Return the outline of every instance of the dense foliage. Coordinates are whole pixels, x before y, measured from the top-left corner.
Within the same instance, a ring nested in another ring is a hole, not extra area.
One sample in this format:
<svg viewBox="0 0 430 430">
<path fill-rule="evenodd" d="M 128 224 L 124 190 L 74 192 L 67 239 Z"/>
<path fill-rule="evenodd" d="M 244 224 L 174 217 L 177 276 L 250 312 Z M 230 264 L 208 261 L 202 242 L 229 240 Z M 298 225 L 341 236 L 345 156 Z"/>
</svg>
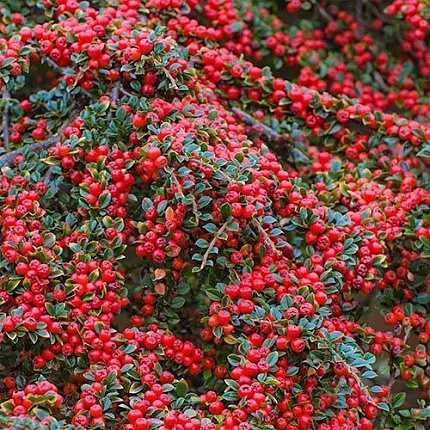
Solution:
<svg viewBox="0 0 430 430">
<path fill-rule="evenodd" d="M 370 429 L 424 430 L 430 413 L 430 313 L 430 224 L 428 178 L 430 159 L 430 52 L 427 45 L 430 11 L 428 0 L 275 1 L 269 0 L 91 0 L 3 0 L 0 4 L 1 169 L 0 176 L 0 427 L 14 429 L 114 428 L 131 430 Z"/>
</svg>

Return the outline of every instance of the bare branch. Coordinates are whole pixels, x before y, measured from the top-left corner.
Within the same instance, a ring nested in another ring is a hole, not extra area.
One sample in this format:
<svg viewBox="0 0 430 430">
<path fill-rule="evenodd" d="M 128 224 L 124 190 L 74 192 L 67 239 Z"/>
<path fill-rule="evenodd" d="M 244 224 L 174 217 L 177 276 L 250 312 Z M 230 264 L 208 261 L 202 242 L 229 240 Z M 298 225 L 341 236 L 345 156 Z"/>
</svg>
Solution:
<svg viewBox="0 0 430 430">
<path fill-rule="evenodd" d="M 348 371 L 350 375 L 355 381 L 360 389 L 366 396 L 368 403 L 373 404 L 371 405 L 377 406 L 377 405 L 369 391 L 368 387 L 364 384 L 359 373 L 357 369 L 348 363 L 337 350 L 335 346 L 328 338 L 319 336 L 313 338 L 317 342 L 323 343 L 328 351 L 340 362 L 343 364 Z"/>
<path fill-rule="evenodd" d="M 49 148 L 53 146 L 60 141 L 60 134 L 55 134 L 42 141 L 36 142 L 32 144 L 24 146 L 1 156 L 0 157 L 0 166 L 7 165 L 11 165 L 18 156 L 23 154 L 25 148 L 27 148 L 29 152 L 38 152 Z"/>
<path fill-rule="evenodd" d="M 112 100 L 115 105 L 118 103 L 119 97 L 120 83 L 118 82 L 114 87 L 112 91 Z"/>
<path fill-rule="evenodd" d="M 175 80 L 171 74 L 170 71 L 165 68 L 162 69 L 166 76 L 168 78 L 172 85 L 175 90 L 177 90 L 179 89 L 177 84 Z"/>
<path fill-rule="evenodd" d="M 265 230 L 261 224 L 258 220 L 253 220 L 262 236 L 264 237 L 266 245 L 275 253 L 279 255 L 281 252 L 276 248 L 276 244 L 274 243 L 272 239 Z"/>
<path fill-rule="evenodd" d="M 184 193 L 182 186 L 173 171 L 171 174 L 171 179 L 173 183 L 177 186 L 178 190 L 178 192 L 182 198 L 184 200 L 191 200 L 194 215 L 196 216 L 196 221 L 198 224 L 199 220 L 199 215 L 197 203 L 193 195 L 190 199 L 187 199 Z"/>
<path fill-rule="evenodd" d="M 363 20 L 363 0 L 356 0 L 356 6 L 355 8 L 357 19 L 360 22 L 364 21 Z"/>
<path fill-rule="evenodd" d="M 116 106 L 118 102 L 119 98 L 120 82 L 118 81 L 114 86 L 111 91 L 110 93 L 111 103 L 112 104 Z M 113 115 L 113 113 L 112 109 L 109 109 L 108 118 L 111 119 Z"/>
<path fill-rule="evenodd" d="M 203 162 L 203 161 L 196 158 L 192 158 L 193 163 L 200 164 L 198 165 L 203 166 L 211 168 L 213 171 L 214 172 L 220 175 L 225 181 L 230 182 L 232 179 L 225 173 L 221 170 L 208 163 Z"/>
<path fill-rule="evenodd" d="M 386 83 L 381 75 L 378 71 L 374 71 L 373 74 L 373 76 L 375 80 L 379 85 L 383 91 L 388 92 L 390 91 L 390 89 L 388 85 Z"/>
<path fill-rule="evenodd" d="M 250 115 L 238 108 L 232 108 L 232 111 L 236 114 L 242 119 L 245 124 L 255 127 L 259 133 L 265 137 L 267 141 L 279 143 L 283 141 L 288 141 L 288 135 L 283 135 L 277 132 L 268 126 L 262 123 Z"/>
<path fill-rule="evenodd" d="M 377 406 L 370 393 L 367 386 L 364 384 L 360 376 L 357 371 L 357 369 L 352 366 L 345 361 L 344 359 L 337 351 L 333 346 L 330 350 L 337 359 L 343 363 L 346 368 L 347 368 L 350 375 L 355 381 L 360 389 L 366 396 L 368 403 L 373 404 L 371 405 Z"/>
<path fill-rule="evenodd" d="M 64 71 L 62 67 L 60 66 L 48 56 L 44 56 L 43 59 L 49 66 L 57 72 L 62 75 L 64 74 Z"/>
<path fill-rule="evenodd" d="M 320 4 L 320 0 L 311 0 L 312 4 L 317 7 L 318 11 L 323 18 L 327 21 L 330 21 L 328 22 L 334 21 L 333 17 L 327 12 L 323 5 Z"/>
<path fill-rule="evenodd" d="M 121 93 L 130 97 L 134 97 L 134 95 L 125 89 L 122 84 L 119 84 L 119 89 Z"/>
<path fill-rule="evenodd" d="M 68 117 L 66 121 L 61 125 L 56 133 L 46 139 L 22 147 L 1 156 L 0 157 L 0 166 L 8 165 L 12 165 L 14 161 L 18 156 L 23 154 L 24 150 L 27 148 L 28 152 L 39 152 L 49 148 L 60 142 L 62 134 L 65 128 L 75 120 L 79 113 L 82 108 L 78 107 L 71 112 Z"/>
<path fill-rule="evenodd" d="M 49 183 L 52 177 L 52 174 L 53 166 L 49 166 L 45 175 L 44 174 L 43 182 L 47 184 Z"/>
<path fill-rule="evenodd" d="M 387 384 L 390 390 L 389 399 L 387 400 L 390 400 L 391 394 L 391 389 L 395 383 L 397 378 L 397 369 L 394 367 L 392 358 L 391 356 L 390 363 L 390 368 L 391 368 L 389 380 Z M 412 330 L 412 326 L 410 325 L 405 328 L 405 332 L 403 340 L 403 346 L 408 340 Z M 379 427 L 380 430 L 384 430 L 387 416 L 383 415 L 380 422 Z"/>
<path fill-rule="evenodd" d="M 218 231 L 210 243 L 203 257 L 202 264 L 201 262 L 200 270 L 201 270 L 206 266 L 210 253 L 214 247 L 216 242 L 221 234 L 225 231 L 230 221 L 226 221 Z"/>
</svg>

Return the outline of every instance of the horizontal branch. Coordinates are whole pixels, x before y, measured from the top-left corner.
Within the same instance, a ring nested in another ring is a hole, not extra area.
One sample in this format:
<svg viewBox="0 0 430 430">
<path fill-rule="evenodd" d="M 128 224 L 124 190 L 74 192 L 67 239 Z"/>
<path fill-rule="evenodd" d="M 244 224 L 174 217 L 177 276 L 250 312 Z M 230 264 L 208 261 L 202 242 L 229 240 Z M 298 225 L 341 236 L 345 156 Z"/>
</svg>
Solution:
<svg viewBox="0 0 430 430">
<path fill-rule="evenodd" d="M 284 141 L 288 141 L 289 139 L 287 135 L 283 135 L 274 130 L 270 127 L 262 123 L 247 113 L 238 108 L 232 108 L 233 113 L 237 114 L 243 121 L 247 125 L 255 127 L 266 139 L 269 142 L 279 143 Z"/>
<path fill-rule="evenodd" d="M 9 165 L 13 164 L 14 161 L 20 154 L 21 156 L 26 148 L 31 152 L 38 152 L 49 148 L 53 146 L 60 141 L 60 134 L 56 134 L 42 141 L 33 143 L 34 144 L 26 145 L 1 156 L 0 157 L 0 166 Z"/>
<path fill-rule="evenodd" d="M 57 133 L 41 141 L 36 142 L 19 148 L 1 156 L 0 157 L 0 166 L 8 165 L 12 165 L 17 156 L 22 155 L 24 151 L 33 152 L 39 152 L 43 150 L 47 149 L 53 146 L 61 141 L 61 137 L 64 130 L 68 125 L 72 124 L 77 117 L 78 117 L 82 107 L 80 104 L 79 106 L 71 111 L 68 118 L 58 129 Z"/>
</svg>

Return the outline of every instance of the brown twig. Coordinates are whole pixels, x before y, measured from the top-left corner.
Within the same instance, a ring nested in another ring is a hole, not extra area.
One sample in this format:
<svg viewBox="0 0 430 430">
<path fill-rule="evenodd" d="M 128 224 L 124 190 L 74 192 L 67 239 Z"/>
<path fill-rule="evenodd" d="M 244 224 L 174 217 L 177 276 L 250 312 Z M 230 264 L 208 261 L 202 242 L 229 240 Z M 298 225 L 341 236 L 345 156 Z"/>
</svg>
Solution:
<svg viewBox="0 0 430 430">
<path fill-rule="evenodd" d="M 363 383 L 359 374 L 358 373 L 357 369 L 345 361 L 341 354 L 337 351 L 334 344 L 329 340 L 325 338 L 319 336 L 312 338 L 317 342 L 324 343 L 326 347 L 335 357 L 339 361 L 346 367 L 350 375 L 355 381 L 360 389 L 366 396 L 368 402 L 376 407 L 377 405 L 369 391 L 367 386 Z"/>
<path fill-rule="evenodd" d="M 388 92 L 391 90 L 384 80 L 382 76 L 378 71 L 374 71 L 373 74 L 373 76 L 375 80 L 379 85 L 383 91 Z"/>
<path fill-rule="evenodd" d="M 256 225 L 260 233 L 261 233 L 265 240 L 266 245 L 274 252 L 278 255 L 282 253 L 276 248 L 276 244 L 274 243 L 272 239 L 265 230 L 261 224 L 258 220 L 254 220 L 254 222 Z"/>
<path fill-rule="evenodd" d="M 163 70 L 166 76 L 171 83 L 174 89 L 176 90 L 180 89 L 179 88 L 175 80 L 169 71 L 165 68 L 161 69 Z"/>
<path fill-rule="evenodd" d="M 391 396 L 391 390 L 397 379 L 397 370 L 394 366 L 391 357 L 390 362 L 390 366 L 391 368 L 389 380 L 387 384 L 390 390 L 389 397 L 388 401 L 389 400 Z M 412 330 L 412 326 L 410 325 L 405 328 L 405 332 L 403 340 L 403 346 L 408 340 Z M 387 415 L 383 415 L 380 422 L 379 429 L 382 430 L 385 428 L 385 424 L 387 417 Z"/>
<path fill-rule="evenodd" d="M 25 149 L 27 148 L 29 152 L 38 152 L 49 148 L 53 146 L 61 140 L 61 136 L 65 128 L 75 120 L 81 108 L 77 108 L 72 111 L 69 115 L 67 120 L 61 125 L 56 133 L 46 139 L 22 147 L 1 156 L 0 157 L 0 166 L 11 165 L 14 161 L 17 156 L 22 155 Z"/>
<path fill-rule="evenodd" d="M 176 176 L 172 171 L 171 174 L 171 179 L 173 183 L 177 186 L 178 190 L 178 192 L 182 198 L 182 199 L 187 200 L 188 200 L 183 191 L 182 185 L 180 183 Z M 196 216 L 196 221 L 198 225 L 199 220 L 198 207 L 195 199 L 194 196 L 191 196 L 191 201 L 194 215 Z"/>
<path fill-rule="evenodd" d="M 367 26 L 363 18 L 363 0 L 356 0 L 356 10 L 357 20 L 362 27 L 366 28 Z M 386 92 L 389 92 L 390 90 L 389 86 L 385 83 L 384 79 L 378 71 L 374 71 L 373 76 L 374 80 L 378 83 L 381 89 Z M 323 18 L 329 22 L 335 21 L 332 17 L 319 2 L 315 3 L 317 7 L 319 12 Z M 373 5 L 372 2 L 365 1 L 365 4 L 371 7 L 374 13 L 381 19 L 383 18 L 380 13 L 376 6 Z"/>
<path fill-rule="evenodd" d="M 323 5 L 320 4 L 320 0 L 311 0 L 312 4 L 316 7 L 321 16 L 327 21 L 332 22 L 330 21 L 334 21 L 333 17 L 327 12 Z"/>
<path fill-rule="evenodd" d="M 122 84 L 119 84 L 119 91 L 125 95 L 129 96 L 130 97 L 134 97 L 134 95 L 125 89 Z"/>
<path fill-rule="evenodd" d="M 4 106 L 2 123 L 3 137 L 3 144 L 7 152 L 9 152 L 10 148 L 10 128 L 9 105 L 10 94 L 6 86 L 4 86 L 2 92 L 2 97 L 5 101 L 5 106 Z"/>
<path fill-rule="evenodd" d="M 350 375 L 355 381 L 360 389 L 366 396 L 368 403 L 373 404 L 371 405 L 377 406 L 370 393 L 367 386 L 363 383 L 360 376 L 357 372 L 357 369 L 352 366 L 346 362 L 342 356 L 338 353 L 334 347 L 330 348 L 330 349 L 337 359 L 343 363 L 348 370 L 348 371 Z"/>
<path fill-rule="evenodd" d="M 356 5 L 355 9 L 357 17 L 357 19 L 359 22 L 363 21 L 363 0 L 356 0 Z"/>
<path fill-rule="evenodd" d="M 116 105 L 118 103 L 119 97 L 120 83 L 117 83 L 114 87 L 112 91 L 112 102 Z"/>
<path fill-rule="evenodd" d="M 208 163 L 206 163 L 196 158 L 191 158 L 192 162 L 200 165 L 206 167 L 212 168 L 214 173 L 215 172 L 219 174 L 224 180 L 230 182 L 232 179 L 225 173 L 221 170 Z"/>
<path fill-rule="evenodd" d="M 396 371 L 396 370 L 393 365 L 392 368 L 390 375 L 390 378 L 387 384 L 390 388 L 393 386 L 396 380 L 396 375 L 395 377 Z M 412 326 L 408 326 L 405 328 L 405 332 L 403 340 L 403 345 L 408 341 L 410 334 L 412 330 Z"/>
<path fill-rule="evenodd" d="M 49 168 L 47 170 L 46 174 L 45 174 L 43 179 L 44 183 L 48 184 L 50 181 L 52 177 L 52 172 L 53 166 L 49 166 Z"/>
<path fill-rule="evenodd" d="M 201 262 L 200 270 L 201 270 L 206 266 L 210 253 L 214 247 L 216 242 L 221 234 L 225 231 L 230 221 L 228 219 L 222 226 L 215 235 L 211 242 L 210 243 L 203 257 L 202 264 Z"/>
<path fill-rule="evenodd" d="M 373 3 L 374 0 L 369 0 L 371 1 L 365 0 L 364 0 L 365 4 L 371 8 L 376 17 L 383 21 L 383 22 L 387 23 L 389 20 L 386 16 L 382 14 L 379 10 Z"/>
<path fill-rule="evenodd" d="M 110 98 L 111 96 L 112 103 L 110 103 L 116 106 L 118 102 L 119 98 L 120 81 L 119 83 L 115 84 L 111 91 Z M 109 111 L 108 116 L 107 114 L 108 119 L 111 119 L 113 115 L 113 113 L 112 109 L 109 109 Z"/>
<path fill-rule="evenodd" d="M 64 74 L 64 71 L 62 67 L 60 66 L 54 61 L 49 57 L 46 56 L 42 58 L 45 62 L 57 72 L 62 75 Z"/>
<path fill-rule="evenodd" d="M 321 16 L 325 19 L 330 22 L 334 20 L 330 14 L 326 11 L 322 5 L 318 3 L 318 0 L 317 1 L 316 5 L 319 12 Z"/>
<path fill-rule="evenodd" d="M 53 146 L 60 141 L 60 134 L 55 134 L 42 141 L 33 143 L 34 144 L 27 145 L 10 152 L 1 156 L 0 157 L 0 166 L 7 165 L 11 165 L 17 156 L 22 155 L 26 147 L 29 152 L 38 152 L 49 148 Z"/>
<path fill-rule="evenodd" d="M 256 127 L 257 130 L 270 142 L 278 142 L 287 141 L 289 136 L 283 135 L 277 132 L 268 126 L 262 123 L 250 115 L 238 108 L 232 108 L 233 113 L 237 114 L 241 118 L 245 124 Z"/>
</svg>

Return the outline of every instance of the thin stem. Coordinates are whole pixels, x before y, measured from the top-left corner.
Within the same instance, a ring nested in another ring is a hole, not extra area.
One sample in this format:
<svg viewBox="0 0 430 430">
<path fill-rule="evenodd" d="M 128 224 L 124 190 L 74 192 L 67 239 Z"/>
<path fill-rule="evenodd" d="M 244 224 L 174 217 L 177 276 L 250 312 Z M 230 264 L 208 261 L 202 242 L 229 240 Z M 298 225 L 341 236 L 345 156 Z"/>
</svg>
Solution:
<svg viewBox="0 0 430 430">
<path fill-rule="evenodd" d="M 375 406 L 377 406 L 370 393 L 367 386 L 363 383 L 360 376 L 357 372 L 357 369 L 352 366 L 345 361 L 343 357 L 339 354 L 333 346 L 330 350 L 337 359 L 343 363 L 348 370 L 348 371 L 350 375 L 356 382 L 361 391 L 365 394 L 368 402 L 369 403 Z"/>
<path fill-rule="evenodd" d="M 175 80 L 169 71 L 165 68 L 163 68 L 163 70 L 167 78 L 168 78 L 172 85 L 175 90 L 178 90 L 179 88 Z"/>
<path fill-rule="evenodd" d="M 119 84 L 119 89 L 121 93 L 130 97 L 134 97 L 134 95 L 125 89 L 122 84 Z"/>
<path fill-rule="evenodd" d="M 324 7 L 324 6 L 319 3 L 319 0 L 312 0 L 313 5 L 317 7 L 318 11 L 323 18 L 327 21 L 332 22 L 330 21 L 334 21 L 333 17 L 328 13 Z"/>
<path fill-rule="evenodd" d="M 2 97 L 5 101 L 5 106 L 4 106 L 2 123 L 3 137 L 3 144 L 7 152 L 9 152 L 10 148 L 10 123 L 9 108 L 9 104 L 10 94 L 6 86 L 4 86 L 2 92 Z"/>
<path fill-rule="evenodd" d="M 118 82 L 114 87 L 112 91 L 112 102 L 116 105 L 118 103 L 119 97 L 120 83 Z"/>
<path fill-rule="evenodd" d="M 49 166 L 49 168 L 47 170 L 46 174 L 44 176 L 44 183 L 48 184 L 50 181 L 52 177 L 52 174 L 53 166 Z"/>
<path fill-rule="evenodd" d="M 268 126 L 262 123 L 250 115 L 238 108 L 232 108 L 232 111 L 236 114 L 242 119 L 244 123 L 251 126 L 255 126 L 262 135 L 266 137 L 269 142 L 279 142 L 288 140 L 288 136 L 282 135 L 274 130 Z"/>
<path fill-rule="evenodd" d="M 360 389 L 366 396 L 368 402 L 376 407 L 377 405 L 374 400 L 367 387 L 363 382 L 356 368 L 347 363 L 340 353 L 336 350 L 335 346 L 332 342 L 325 338 L 321 337 L 314 337 L 315 341 L 324 343 L 329 351 L 335 356 L 337 360 L 341 362 L 347 369 L 350 375 L 355 381 Z"/>
<path fill-rule="evenodd" d="M 375 80 L 379 85 L 383 91 L 388 92 L 391 90 L 384 80 L 382 76 L 378 71 L 374 71 L 373 74 L 373 76 Z"/>
<path fill-rule="evenodd" d="M 62 75 L 64 74 L 64 71 L 62 67 L 60 66 L 48 56 L 46 56 L 42 58 L 45 62 L 57 72 Z"/>
<path fill-rule="evenodd" d="M 118 102 L 119 98 L 119 92 L 120 82 L 117 82 L 112 89 L 110 97 L 111 97 L 112 103 L 112 104 L 116 106 Z M 112 109 L 109 109 L 108 118 L 111 119 L 113 115 L 113 113 Z"/>
<path fill-rule="evenodd" d="M 391 396 L 391 389 L 395 383 L 397 378 L 397 369 L 394 367 L 392 358 L 391 356 L 390 363 L 390 368 L 391 368 L 389 380 L 387 384 L 390 390 L 388 401 L 390 400 Z M 412 330 L 412 326 L 410 325 L 405 328 L 405 332 L 403 340 L 403 346 L 408 340 Z M 385 428 L 385 424 L 387 417 L 387 415 L 383 415 L 380 422 L 379 429 L 382 430 Z"/>
<path fill-rule="evenodd" d="M 38 152 L 49 148 L 60 142 L 62 134 L 65 128 L 75 120 L 78 115 L 79 109 L 74 109 L 70 114 L 68 118 L 59 128 L 57 132 L 53 135 L 42 141 L 39 141 L 29 145 L 24 146 L 1 156 L 0 157 L 0 166 L 8 165 L 12 165 L 17 156 L 22 155 L 25 149 L 27 148 L 29 152 Z"/>
<path fill-rule="evenodd" d="M 176 185 L 178 189 L 178 193 L 179 193 L 183 200 L 188 200 L 183 191 L 183 190 L 182 186 L 174 173 L 172 171 L 171 176 L 171 178 L 172 182 Z M 192 195 L 190 199 L 192 203 L 193 212 L 196 217 L 196 221 L 198 225 L 199 222 L 199 218 L 198 207 L 195 199 Z"/>
<path fill-rule="evenodd" d="M 321 16 L 329 22 L 334 21 L 331 15 L 325 10 L 323 6 L 318 3 L 316 5 L 319 12 Z"/>
<path fill-rule="evenodd" d="M 359 22 L 363 21 L 363 0 L 356 0 L 356 5 L 355 9 L 356 11 L 357 19 Z"/>
<path fill-rule="evenodd" d="M 29 152 L 38 152 L 49 148 L 53 146 L 60 141 L 60 134 L 55 134 L 42 141 L 36 142 L 32 144 L 24 146 L 1 156 L 0 157 L 0 166 L 5 165 L 11 165 L 18 156 L 23 154 L 25 148 L 27 148 Z"/>
<path fill-rule="evenodd" d="M 371 1 L 365 0 L 364 0 L 365 4 L 371 8 L 376 17 L 386 23 L 390 21 L 389 20 L 383 13 L 382 14 L 379 10 L 373 3 L 374 0 L 369 0 Z"/>
<path fill-rule="evenodd" d="M 203 257 L 202 264 L 201 262 L 200 270 L 202 270 L 206 265 L 210 254 L 215 245 L 216 242 L 221 234 L 223 234 L 227 227 L 230 221 L 228 219 L 222 226 L 215 235 L 214 237 L 210 243 Z"/>
<path fill-rule="evenodd" d="M 213 171 L 214 172 L 218 173 L 224 180 L 229 182 L 233 179 L 231 178 L 221 170 L 208 163 L 206 163 L 196 158 L 191 158 L 192 162 L 200 165 L 203 166 L 211 168 Z"/>
<path fill-rule="evenodd" d="M 254 222 L 256 225 L 259 231 L 262 235 L 264 237 L 266 245 L 275 253 L 279 255 L 281 252 L 276 248 L 276 244 L 274 243 L 272 239 L 265 230 L 261 224 L 258 220 L 254 220 Z"/>
</svg>

